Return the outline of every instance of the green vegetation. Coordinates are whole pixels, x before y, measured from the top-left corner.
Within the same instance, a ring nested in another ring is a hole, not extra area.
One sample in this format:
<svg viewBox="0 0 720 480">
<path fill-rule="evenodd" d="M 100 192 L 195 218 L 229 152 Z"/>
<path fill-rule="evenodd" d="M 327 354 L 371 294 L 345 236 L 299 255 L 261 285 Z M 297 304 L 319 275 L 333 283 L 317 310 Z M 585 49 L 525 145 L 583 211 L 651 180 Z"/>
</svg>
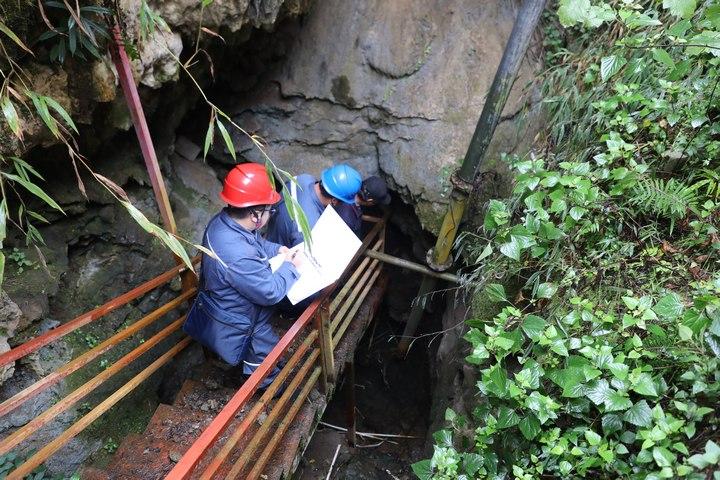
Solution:
<svg viewBox="0 0 720 480">
<path fill-rule="evenodd" d="M 512 199 L 490 201 L 481 230 L 464 235 L 462 247 L 471 270 L 470 283 L 476 296 L 496 303 L 502 310 L 494 316 L 468 319 L 469 363 L 478 367 L 477 402 L 469 417 L 446 411 L 447 429 L 436 432 L 434 456 L 413 466 L 419 479 L 492 478 L 720 479 L 720 276 L 718 258 L 720 111 L 720 4 L 713 0 L 614 1 L 562 0 L 555 20 L 563 24 L 545 38 L 549 50 L 543 84 L 549 127 L 531 155 L 510 160 L 516 179 Z"/>
</svg>

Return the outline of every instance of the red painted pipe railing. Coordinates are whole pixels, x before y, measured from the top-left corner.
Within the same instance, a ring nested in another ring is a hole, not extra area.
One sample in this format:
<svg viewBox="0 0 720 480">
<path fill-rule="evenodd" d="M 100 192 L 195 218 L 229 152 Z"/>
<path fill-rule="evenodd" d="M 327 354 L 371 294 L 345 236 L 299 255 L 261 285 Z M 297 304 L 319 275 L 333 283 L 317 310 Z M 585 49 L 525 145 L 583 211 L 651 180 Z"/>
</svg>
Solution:
<svg viewBox="0 0 720 480">
<path fill-rule="evenodd" d="M 130 62 L 124 47 L 119 27 L 115 25 L 113 29 L 114 45 L 110 47 L 111 54 L 117 70 L 120 84 L 124 94 L 133 122 L 146 166 L 163 222 L 166 230 L 173 234 L 177 233 L 176 225 L 152 140 L 136 86 Z"/>
<path fill-rule="evenodd" d="M 179 274 L 187 270 L 187 266 L 179 265 L 117 297 L 94 309 L 79 316 L 74 319 L 51 330 L 0 355 L 0 367 L 6 365 L 40 349 L 44 346 L 98 319 L 159 286 L 166 283 Z M 193 264 L 198 262 L 200 257 L 193 258 Z"/>
<path fill-rule="evenodd" d="M 375 238 L 384 230 L 388 217 L 387 213 L 380 221 L 376 223 L 366 236 L 361 246 L 346 270 L 337 282 L 325 288 L 319 297 L 311 303 L 285 334 L 262 363 L 244 383 L 238 391 L 192 445 L 166 477 L 165 480 L 184 480 L 190 478 L 195 468 L 201 461 L 203 457 L 213 446 L 219 437 L 235 418 L 236 413 L 244 407 L 256 391 L 263 380 L 272 370 L 291 345 L 319 312 L 321 306 L 344 280 L 354 267 L 357 261 L 369 247 Z"/>
</svg>

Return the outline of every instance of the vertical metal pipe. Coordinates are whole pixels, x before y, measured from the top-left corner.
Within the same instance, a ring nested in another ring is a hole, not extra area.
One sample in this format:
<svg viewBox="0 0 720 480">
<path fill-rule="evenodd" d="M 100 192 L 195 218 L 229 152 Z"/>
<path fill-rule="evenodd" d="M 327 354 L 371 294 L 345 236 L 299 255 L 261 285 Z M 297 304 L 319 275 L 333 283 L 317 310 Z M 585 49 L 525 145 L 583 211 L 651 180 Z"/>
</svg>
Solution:
<svg viewBox="0 0 720 480">
<path fill-rule="evenodd" d="M 465 182 L 472 183 L 476 174 L 484 159 L 486 151 L 500 118 L 510 92 L 531 39 L 546 3 L 546 0 L 524 0 L 518 13 L 502 58 L 497 70 L 463 163 L 458 173 L 459 178 Z"/>
<path fill-rule="evenodd" d="M 315 315 L 315 325 L 318 332 L 318 343 L 320 350 L 320 362 L 322 367 L 321 384 L 324 393 L 328 394 L 334 379 L 335 374 L 333 344 L 332 340 L 331 325 L 328 300 L 326 298 L 323 302 Z"/>
<path fill-rule="evenodd" d="M 405 355 L 408 350 L 418 326 L 422 318 L 425 308 L 426 301 L 425 296 L 429 294 L 434 288 L 437 282 L 437 278 L 430 276 L 424 276 L 416 298 L 416 302 L 411 311 L 402 336 L 398 345 L 399 354 Z"/>
<path fill-rule="evenodd" d="M 110 48 L 111 54 L 117 70 L 120 84 L 124 94 L 133 122 L 160 212 L 165 229 L 173 234 L 177 233 L 176 225 L 154 147 L 134 79 L 131 66 L 123 43 L 119 27 L 115 25 L 113 29 L 114 44 Z"/>
<path fill-rule="evenodd" d="M 451 252 L 475 177 L 481 167 L 494 132 L 500 119 L 508 97 L 533 34 L 547 0 L 524 0 L 518 13 L 501 61 L 499 65 L 462 165 L 453 178 L 454 187 L 451 196 L 451 200 L 434 248 L 430 256 L 430 266 L 439 270 L 446 270 L 451 264 Z M 410 318 L 414 321 L 408 323 L 400 343 L 401 353 L 406 353 L 411 338 L 414 334 L 423 311 L 422 303 L 418 302 L 411 311 Z M 432 282 L 426 278 L 421 286 L 420 297 Z"/>
</svg>

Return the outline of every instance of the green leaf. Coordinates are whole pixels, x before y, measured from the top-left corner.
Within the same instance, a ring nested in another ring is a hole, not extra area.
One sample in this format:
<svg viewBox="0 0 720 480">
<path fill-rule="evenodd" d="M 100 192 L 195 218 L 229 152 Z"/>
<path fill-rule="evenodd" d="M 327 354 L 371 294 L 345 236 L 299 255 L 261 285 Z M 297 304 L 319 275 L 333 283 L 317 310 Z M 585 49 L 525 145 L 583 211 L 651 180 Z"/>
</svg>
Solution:
<svg viewBox="0 0 720 480">
<path fill-rule="evenodd" d="M 491 244 L 487 244 L 481 253 L 475 261 L 478 263 L 492 254 L 493 250 Z"/>
<path fill-rule="evenodd" d="M 485 359 L 489 358 L 490 355 L 483 343 L 479 343 L 474 346 L 471 354 L 464 359 L 469 363 L 479 365 L 483 363 Z"/>
<path fill-rule="evenodd" d="M 540 387 L 540 379 L 544 372 L 541 366 L 533 359 L 528 359 L 522 370 L 514 375 L 516 380 L 522 387 L 536 389 Z"/>
<path fill-rule="evenodd" d="M 605 403 L 606 411 L 610 412 L 613 411 L 617 411 L 626 410 L 632 407 L 632 403 L 627 397 L 623 395 L 619 392 L 612 392 L 608 395 L 608 399 Z"/>
<path fill-rule="evenodd" d="M 633 310 L 637 308 L 639 304 L 639 299 L 632 297 L 623 296 L 622 299 L 628 309 Z"/>
<path fill-rule="evenodd" d="M 552 298 L 555 294 L 558 288 L 556 284 L 552 283 L 543 283 L 538 286 L 536 293 L 536 298 L 543 298 L 548 299 Z"/>
<path fill-rule="evenodd" d="M 128 211 L 133 218 L 144 230 L 160 239 L 163 243 L 175 253 L 191 271 L 194 270 L 192 263 L 186 251 L 180 242 L 173 236 L 158 226 L 148 220 L 146 216 L 132 204 L 122 200 L 121 203 Z"/>
<path fill-rule="evenodd" d="M 521 247 L 519 240 L 513 235 L 511 235 L 511 240 L 508 242 L 501 245 L 500 248 L 501 253 L 506 256 L 517 261 L 521 260 L 520 259 Z"/>
<path fill-rule="evenodd" d="M 50 114 L 47 105 L 44 100 L 45 97 L 40 96 L 34 93 L 28 91 L 27 94 L 31 99 L 36 110 L 38 114 L 51 132 L 57 138 L 59 138 L 59 130 L 57 124 L 55 120 Z"/>
<path fill-rule="evenodd" d="M 553 341 L 550 345 L 551 350 L 559 355 L 567 357 L 569 354 L 566 344 L 565 339 L 560 338 Z"/>
<path fill-rule="evenodd" d="M 506 406 L 502 406 L 498 412 L 497 427 L 499 429 L 504 429 L 512 427 L 516 425 L 520 422 L 520 418 L 514 410 Z"/>
<path fill-rule="evenodd" d="M 675 462 L 676 456 L 666 448 L 657 446 L 653 448 L 653 457 L 659 467 L 669 467 Z"/>
<path fill-rule="evenodd" d="M 681 297 L 675 293 L 671 293 L 661 298 L 653 308 L 653 311 L 659 316 L 664 319 L 673 320 L 682 315 L 684 311 L 684 306 Z"/>
<path fill-rule="evenodd" d="M 562 25 L 566 27 L 581 24 L 585 26 L 595 28 L 600 26 L 603 22 L 611 20 L 615 18 L 615 14 L 608 4 L 602 3 L 597 6 L 591 5 L 590 0 L 561 0 L 558 12 L 559 19 Z"/>
<path fill-rule="evenodd" d="M 452 447 L 452 431 L 445 429 L 436 432 L 432 435 L 434 440 L 439 446 L 446 447 Z"/>
<path fill-rule="evenodd" d="M 5 257 L 4 253 L 0 250 L 0 286 L 2 286 L 3 281 L 4 277 Z"/>
<path fill-rule="evenodd" d="M 431 460 L 423 460 L 412 464 L 411 466 L 414 473 L 420 480 L 431 480 L 432 476 L 432 471 Z"/>
<path fill-rule="evenodd" d="M 44 181 L 45 180 L 40 173 L 36 171 L 33 167 L 19 157 L 9 157 L 13 160 L 16 171 L 20 172 L 23 171 L 30 172 L 34 176 Z M 28 179 L 27 175 L 20 175 L 24 178 Z"/>
<path fill-rule="evenodd" d="M 604 57 L 601 59 L 600 70 L 602 80 L 606 81 L 611 78 L 622 69 L 622 68 L 627 62 L 624 57 L 619 56 L 615 55 Z"/>
<path fill-rule="evenodd" d="M 652 53 L 653 57 L 656 61 L 665 65 L 672 69 L 676 67 L 675 63 L 672 58 L 666 50 L 661 48 L 653 48 Z"/>
<path fill-rule="evenodd" d="M 649 427 L 652 423 L 652 411 L 645 400 L 641 400 L 626 411 L 623 418 L 628 422 L 639 427 Z"/>
<path fill-rule="evenodd" d="M 705 446 L 705 456 L 708 461 L 713 464 L 717 464 L 720 463 L 720 446 L 712 440 L 708 440 Z"/>
<path fill-rule="evenodd" d="M 682 324 L 690 328 L 695 336 L 699 336 L 705 328 L 707 328 L 710 324 L 710 320 L 704 313 L 693 308 L 694 309 L 690 309 L 683 315 Z"/>
<path fill-rule="evenodd" d="M 646 373 L 641 373 L 636 382 L 632 385 L 632 390 L 642 395 L 651 396 L 656 396 L 658 395 L 656 387 L 654 382 L 650 374 Z"/>
<path fill-rule="evenodd" d="M 27 52 L 34 56 L 34 54 L 20 39 L 6 24 L 0 21 L 0 31 L 6 35 L 21 48 Z"/>
<path fill-rule="evenodd" d="M 532 440 L 539 434 L 541 430 L 541 426 L 539 420 L 532 414 L 528 414 L 519 422 L 518 426 L 520 430 L 524 437 L 528 440 Z"/>
<path fill-rule="evenodd" d="M 701 32 L 701 33 L 692 37 L 688 41 L 692 46 L 686 48 L 687 55 L 699 55 L 708 52 L 717 57 L 720 56 L 720 32 L 707 30 Z"/>
<path fill-rule="evenodd" d="M 495 365 L 483 373 L 483 382 L 488 392 L 492 393 L 498 397 L 503 398 L 507 396 L 508 380 L 505 370 L 500 364 L 495 364 Z"/>
<path fill-rule="evenodd" d="M 56 111 L 71 128 L 77 133 L 79 133 L 77 128 L 75 124 L 70 116 L 64 108 L 56 101 L 50 97 L 42 97 L 45 103 L 51 108 Z"/>
<path fill-rule="evenodd" d="M 209 123 L 205 138 L 204 145 L 204 152 L 203 159 L 205 160 L 209 151 L 210 147 L 214 144 L 215 119 L 213 118 Z"/>
<path fill-rule="evenodd" d="M 585 433 L 585 437 L 588 442 L 591 446 L 595 446 L 600 444 L 601 440 L 601 436 L 593 431 L 591 430 L 586 430 Z"/>
<path fill-rule="evenodd" d="M 587 209 L 580 207 L 572 207 L 569 212 L 570 217 L 574 219 L 575 221 L 579 221 L 584 215 L 586 212 L 587 214 Z"/>
<path fill-rule="evenodd" d="M 692 337 L 693 333 L 692 329 L 682 324 L 678 324 L 678 334 L 681 339 L 681 340 L 686 341 L 690 340 Z"/>
<path fill-rule="evenodd" d="M 2 97 L 2 108 L 3 114 L 8 123 L 8 125 L 15 136 L 20 139 L 23 137 L 18 114 L 11 100 L 7 97 Z"/>
<path fill-rule="evenodd" d="M 507 298 L 505 290 L 503 285 L 499 284 L 488 284 L 485 289 L 485 293 L 489 301 L 498 303 L 503 302 L 507 302 Z"/>
<path fill-rule="evenodd" d="M 521 327 L 524 333 L 532 340 L 537 341 L 540 337 L 542 333 L 546 326 L 546 321 L 542 318 L 538 316 L 530 314 L 524 319 Z"/>
<path fill-rule="evenodd" d="M 476 478 L 475 475 L 484 465 L 484 461 L 482 456 L 476 453 L 462 453 L 463 463 L 463 467 L 466 473 L 472 478 Z"/>
<path fill-rule="evenodd" d="M 12 181 L 20 184 L 27 190 L 41 199 L 50 206 L 64 214 L 65 214 L 64 210 L 48 195 L 37 185 L 18 176 L 12 174 L 0 173 L 5 177 Z"/>
<path fill-rule="evenodd" d="M 619 415 L 610 413 L 603 416 L 602 419 L 602 425 L 604 433 L 609 434 L 620 431 L 623 427 L 623 423 L 622 419 Z"/>
<path fill-rule="evenodd" d="M 610 395 L 613 391 L 610 387 L 608 381 L 604 379 L 601 379 L 588 383 L 586 390 L 586 396 L 596 405 L 601 405 L 608 401 Z"/>
<path fill-rule="evenodd" d="M 217 126 L 220 131 L 225 143 L 227 148 L 233 159 L 237 161 L 236 153 L 234 145 L 230 136 L 226 128 L 218 118 L 217 122 Z"/>
<path fill-rule="evenodd" d="M 690 18 L 694 13 L 696 9 L 696 0 L 663 0 L 663 8 L 668 9 L 672 15 L 685 19 Z"/>
</svg>

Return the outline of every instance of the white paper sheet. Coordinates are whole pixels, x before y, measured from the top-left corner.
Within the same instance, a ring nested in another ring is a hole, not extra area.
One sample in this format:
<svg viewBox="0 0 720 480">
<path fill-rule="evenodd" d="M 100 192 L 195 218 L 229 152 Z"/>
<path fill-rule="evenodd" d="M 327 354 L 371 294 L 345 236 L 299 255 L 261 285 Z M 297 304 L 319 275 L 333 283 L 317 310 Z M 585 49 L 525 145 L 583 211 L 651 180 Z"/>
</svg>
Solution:
<svg viewBox="0 0 720 480">
<path fill-rule="evenodd" d="M 305 242 L 290 249 L 304 251 L 307 258 L 299 271 L 300 277 L 288 292 L 287 296 L 290 302 L 294 305 L 336 281 L 350 262 L 362 243 L 332 207 L 328 205 L 312 230 L 312 256 L 305 248 Z M 284 255 L 279 255 L 269 260 L 273 273 L 281 266 L 284 260 Z"/>
</svg>

